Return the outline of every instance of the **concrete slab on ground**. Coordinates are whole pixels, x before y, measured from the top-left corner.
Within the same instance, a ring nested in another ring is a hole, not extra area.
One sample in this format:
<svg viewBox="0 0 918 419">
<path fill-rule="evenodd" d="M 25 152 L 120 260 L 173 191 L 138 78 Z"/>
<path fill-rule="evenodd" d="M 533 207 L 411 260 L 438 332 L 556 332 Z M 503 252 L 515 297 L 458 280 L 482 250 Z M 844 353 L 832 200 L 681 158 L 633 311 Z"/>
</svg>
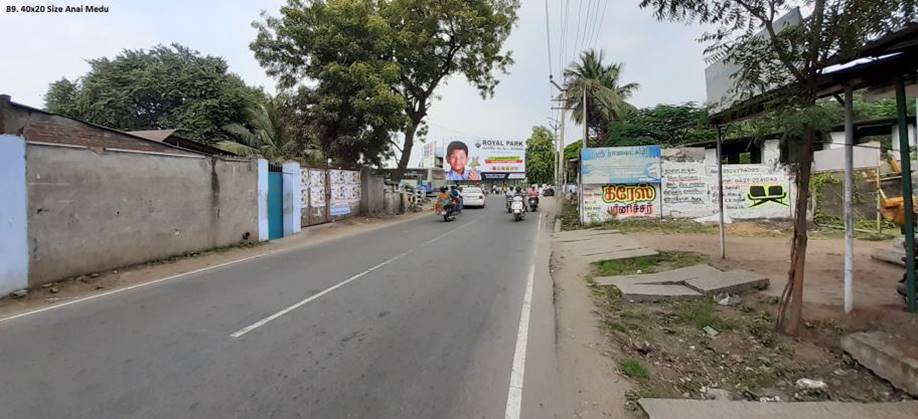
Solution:
<svg viewBox="0 0 918 419">
<path fill-rule="evenodd" d="M 904 337 L 876 331 L 854 333 L 842 337 L 841 342 L 842 348 L 861 364 L 879 376 L 887 380 L 898 388 L 914 396 L 918 396 L 918 342 Z"/>
<path fill-rule="evenodd" d="M 708 276 L 701 275 L 686 280 L 687 286 L 707 295 L 713 295 L 723 293 L 737 293 L 754 289 L 764 289 L 768 287 L 769 283 L 769 279 L 762 275 L 742 270 L 733 270 L 724 272 L 715 270 L 717 272 Z"/>
<path fill-rule="evenodd" d="M 734 419 L 738 418 L 749 419 L 799 418 L 814 419 L 898 419 L 918 417 L 918 401 L 909 401 L 893 403 L 857 403 L 835 402 L 815 402 L 771 403 L 740 401 L 724 401 L 677 399 L 645 399 L 637 401 L 651 419 Z"/>
<path fill-rule="evenodd" d="M 691 266 L 657 273 L 603 277 L 599 277 L 595 279 L 598 284 L 606 286 L 613 285 L 619 288 L 622 292 L 624 297 L 637 301 L 647 301 L 654 292 L 659 292 L 655 297 L 664 298 L 670 296 L 674 298 L 692 298 L 704 295 L 715 295 L 721 293 L 738 293 L 755 288 L 767 287 L 769 280 L 763 276 L 740 270 L 724 272 L 705 264 Z M 631 296 L 630 292 L 636 293 Z"/>
<path fill-rule="evenodd" d="M 649 248 L 644 247 L 642 248 L 626 249 L 622 250 L 601 252 L 580 255 L 583 256 L 591 263 L 598 262 L 604 260 L 612 260 L 625 259 L 644 256 L 650 256 L 657 255 L 658 252 Z"/>
<path fill-rule="evenodd" d="M 622 294 L 623 298 L 635 302 L 651 302 L 665 300 L 674 300 L 695 299 L 703 297 L 704 295 L 683 285 L 675 284 L 632 284 L 626 284 L 616 285 Z"/>
<path fill-rule="evenodd" d="M 871 258 L 877 260 L 894 264 L 901 266 L 906 266 L 902 259 L 905 257 L 905 249 L 901 246 L 902 239 L 895 239 L 889 241 L 883 246 L 875 248 L 871 253 Z"/>
</svg>

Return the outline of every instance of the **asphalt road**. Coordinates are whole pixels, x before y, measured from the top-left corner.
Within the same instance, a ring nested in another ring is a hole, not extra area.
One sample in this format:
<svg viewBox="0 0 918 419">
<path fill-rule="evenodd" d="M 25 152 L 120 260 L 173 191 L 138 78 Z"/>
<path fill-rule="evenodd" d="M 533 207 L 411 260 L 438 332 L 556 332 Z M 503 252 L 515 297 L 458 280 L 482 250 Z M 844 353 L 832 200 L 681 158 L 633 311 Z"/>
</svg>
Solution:
<svg viewBox="0 0 918 419">
<path fill-rule="evenodd" d="M 539 218 L 533 214 L 517 224 L 502 208 L 502 197 L 490 197 L 486 210 L 468 209 L 453 223 L 431 216 L 312 247 L 285 252 L 0 323 L 0 418 L 310 417 L 315 418 L 493 418 L 504 417 L 527 277 L 533 264 Z"/>
</svg>

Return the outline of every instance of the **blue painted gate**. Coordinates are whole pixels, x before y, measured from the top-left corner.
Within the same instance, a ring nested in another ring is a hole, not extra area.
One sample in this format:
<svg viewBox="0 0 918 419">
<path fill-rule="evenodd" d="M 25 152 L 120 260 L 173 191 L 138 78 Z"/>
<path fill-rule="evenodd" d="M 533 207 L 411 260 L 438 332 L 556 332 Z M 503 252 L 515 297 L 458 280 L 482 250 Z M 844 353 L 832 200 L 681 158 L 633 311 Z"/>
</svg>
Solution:
<svg viewBox="0 0 918 419">
<path fill-rule="evenodd" d="M 268 232 L 269 240 L 271 240 L 283 237 L 283 181 L 281 172 L 269 171 L 268 176 Z"/>
</svg>

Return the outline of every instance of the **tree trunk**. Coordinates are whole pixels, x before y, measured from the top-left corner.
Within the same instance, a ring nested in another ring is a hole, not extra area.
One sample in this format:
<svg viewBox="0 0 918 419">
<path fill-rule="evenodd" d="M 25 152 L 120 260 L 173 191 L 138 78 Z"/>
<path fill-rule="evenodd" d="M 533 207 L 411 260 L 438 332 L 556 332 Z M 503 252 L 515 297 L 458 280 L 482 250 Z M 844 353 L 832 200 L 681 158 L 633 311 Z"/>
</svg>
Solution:
<svg viewBox="0 0 918 419">
<path fill-rule="evenodd" d="M 392 176 L 393 181 L 398 182 L 402 179 L 410 159 L 414 141 L 414 137 L 418 126 L 418 122 L 412 121 L 406 129 L 404 133 L 404 142 L 401 155 L 396 169 Z"/>
<path fill-rule="evenodd" d="M 778 330 L 787 335 L 795 336 L 799 334 L 800 324 L 802 320 L 802 304 L 807 242 L 807 221 L 806 217 L 809 198 L 809 187 L 815 137 L 815 132 L 811 128 L 804 133 L 803 144 L 799 157 L 796 180 L 797 190 L 797 196 L 795 202 L 795 216 L 788 281 L 783 292 L 778 314 L 777 325 Z"/>
</svg>

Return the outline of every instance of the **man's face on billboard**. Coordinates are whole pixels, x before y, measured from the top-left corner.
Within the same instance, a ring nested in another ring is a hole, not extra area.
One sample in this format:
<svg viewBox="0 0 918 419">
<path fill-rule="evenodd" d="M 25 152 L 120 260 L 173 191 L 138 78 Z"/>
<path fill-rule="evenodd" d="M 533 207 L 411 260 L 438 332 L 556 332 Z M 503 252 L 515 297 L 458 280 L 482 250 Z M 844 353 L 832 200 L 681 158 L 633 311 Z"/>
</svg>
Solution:
<svg viewBox="0 0 918 419">
<path fill-rule="evenodd" d="M 456 172 L 462 173 L 464 172 L 464 168 L 467 163 L 467 155 L 465 151 L 460 149 L 454 149 L 448 157 L 448 161 L 450 165 L 452 170 Z"/>
</svg>

